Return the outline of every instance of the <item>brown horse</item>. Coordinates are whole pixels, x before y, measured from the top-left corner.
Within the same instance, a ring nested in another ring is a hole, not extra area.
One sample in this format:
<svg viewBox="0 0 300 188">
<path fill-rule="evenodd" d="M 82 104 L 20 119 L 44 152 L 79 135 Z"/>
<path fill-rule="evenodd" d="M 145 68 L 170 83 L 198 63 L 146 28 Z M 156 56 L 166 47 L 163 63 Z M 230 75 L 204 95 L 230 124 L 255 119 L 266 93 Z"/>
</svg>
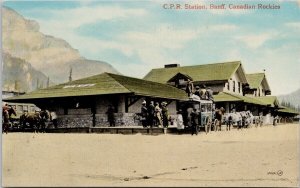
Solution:
<svg viewBox="0 0 300 188">
<path fill-rule="evenodd" d="M 29 127 L 36 132 L 40 131 L 45 132 L 46 124 L 46 120 L 47 122 L 50 117 L 49 112 L 45 110 L 43 110 L 39 112 L 35 112 L 34 114 L 30 114 L 26 112 L 20 116 L 20 123 L 22 130 L 26 130 L 24 129 L 28 126 L 26 125 L 29 124 Z"/>
<path fill-rule="evenodd" d="M 222 106 L 220 109 L 216 109 L 215 111 L 215 115 L 214 128 L 215 131 L 221 131 L 221 128 L 223 116 L 225 112 L 225 110 Z"/>
<path fill-rule="evenodd" d="M 3 119 L 2 126 L 3 124 L 2 131 L 5 132 L 7 135 L 9 127 L 9 126 L 11 122 L 10 119 L 11 119 L 11 115 L 14 114 L 15 116 L 17 115 L 15 109 L 11 107 L 5 106 L 2 109 L 2 115 Z"/>
</svg>

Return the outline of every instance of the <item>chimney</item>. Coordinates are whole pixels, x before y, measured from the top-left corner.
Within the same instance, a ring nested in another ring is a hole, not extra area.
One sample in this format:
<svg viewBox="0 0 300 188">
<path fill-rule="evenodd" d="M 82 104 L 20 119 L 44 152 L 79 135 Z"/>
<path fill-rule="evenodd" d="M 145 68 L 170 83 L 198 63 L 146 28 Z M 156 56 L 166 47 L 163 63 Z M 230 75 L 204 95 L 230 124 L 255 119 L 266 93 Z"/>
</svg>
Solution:
<svg viewBox="0 0 300 188">
<path fill-rule="evenodd" d="M 167 64 L 163 67 L 165 68 L 169 68 L 180 67 L 180 64 Z"/>
</svg>

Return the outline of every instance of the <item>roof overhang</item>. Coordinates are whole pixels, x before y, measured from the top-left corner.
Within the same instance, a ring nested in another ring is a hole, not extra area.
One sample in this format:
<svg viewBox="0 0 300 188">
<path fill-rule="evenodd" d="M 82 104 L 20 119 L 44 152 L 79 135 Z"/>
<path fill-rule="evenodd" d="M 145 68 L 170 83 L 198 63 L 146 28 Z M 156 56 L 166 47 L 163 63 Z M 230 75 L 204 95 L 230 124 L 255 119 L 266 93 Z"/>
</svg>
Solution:
<svg viewBox="0 0 300 188">
<path fill-rule="evenodd" d="M 253 97 L 249 97 L 235 94 L 227 92 L 220 92 L 219 94 L 215 95 L 214 94 L 215 102 L 242 102 L 250 104 L 260 105 L 262 106 L 266 106 L 266 104 L 260 101 Z"/>
<path fill-rule="evenodd" d="M 40 97 L 36 97 L 26 98 L 27 97 L 25 95 L 20 96 L 16 97 L 10 97 L 2 100 L 6 102 L 11 102 L 28 103 L 33 103 L 33 101 L 50 100 L 56 100 L 69 98 L 73 98 L 80 97 L 80 98 L 85 97 L 102 96 L 112 95 L 123 94 L 133 94 L 133 92 L 129 92 L 125 93 L 120 93 L 102 94 L 84 95 L 75 95 L 57 96 L 49 96 L 41 98 Z M 26 97 L 22 97 L 24 96 L 25 96 Z"/>
</svg>

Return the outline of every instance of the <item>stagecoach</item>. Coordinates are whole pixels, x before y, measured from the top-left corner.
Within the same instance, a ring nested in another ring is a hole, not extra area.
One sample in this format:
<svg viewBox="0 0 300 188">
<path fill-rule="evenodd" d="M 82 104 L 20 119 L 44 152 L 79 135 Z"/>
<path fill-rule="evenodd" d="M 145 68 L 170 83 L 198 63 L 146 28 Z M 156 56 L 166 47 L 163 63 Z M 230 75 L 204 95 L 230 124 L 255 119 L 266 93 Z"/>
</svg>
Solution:
<svg viewBox="0 0 300 188">
<path fill-rule="evenodd" d="M 190 100 L 179 102 L 179 107 L 182 111 L 183 120 L 185 128 L 189 129 L 191 126 L 191 112 L 192 112 L 194 108 L 198 114 L 198 130 L 204 129 L 206 133 L 207 132 L 211 130 L 211 127 L 213 123 L 214 117 L 214 105 L 213 101 L 207 100 L 200 100 L 200 99 L 196 97 L 192 97 L 188 99 Z"/>
</svg>

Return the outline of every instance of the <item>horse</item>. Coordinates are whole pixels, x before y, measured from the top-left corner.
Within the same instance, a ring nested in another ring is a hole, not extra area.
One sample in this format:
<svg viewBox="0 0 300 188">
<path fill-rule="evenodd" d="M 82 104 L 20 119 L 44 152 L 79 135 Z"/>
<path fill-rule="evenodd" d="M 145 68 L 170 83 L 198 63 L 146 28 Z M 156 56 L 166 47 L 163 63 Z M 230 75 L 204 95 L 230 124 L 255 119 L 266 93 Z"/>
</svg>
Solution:
<svg viewBox="0 0 300 188">
<path fill-rule="evenodd" d="M 232 125 L 237 125 L 238 129 L 242 128 L 242 122 L 243 120 L 241 112 L 230 112 L 232 113 L 227 113 L 225 114 L 223 119 L 226 125 L 226 130 L 230 130 Z"/>
<path fill-rule="evenodd" d="M 248 110 L 249 111 L 244 112 L 246 113 L 246 126 L 247 128 L 251 126 L 252 126 L 252 125 L 254 121 L 254 117 L 252 113 Z"/>
<path fill-rule="evenodd" d="M 20 124 L 23 130 L 25 130 L 25 126 L 26 128 L 28 123 L 29 125 L 29 127 L 36 132 L 40 131 L 45 132 L 46 124 L 46 120 L 47 122 L 49 118 L 50 120 L 50 115 L 48 111 L 44 110 L 43 110 L 39 112 L 35 112 L 34 114 L 30 114 L 26 112 L 20 116 Z"/>
<path fill-rule="evenodd" d="M 256 129 L 258 127 L 259 123 L 259 116 L 254 116 L 254 122 Z"/>
<path fill-rule="evenodd" d="M 2 122 L 3 126 L 2 128 L 4 133 L 5 131 L 6 135 L 8 132 L 9 126 L 11 122 L 11 115 L 14 114 L 16 116 L 17 115 L 15 109 L 11 107 L 3 107 L 2 110 L 3 124 Z"/>
<path fill-rule="evenodd" d="M 242 117 L 242 126 L 243 128 L 247 128 L 251 125 L 252 125 L 254 118 L 254 117 L 250 111 L 242 111 L 240 112 L 239 112 Z"/>
<path fill-rule="evenodd" d="M 230 131 L 231 127 L 231 125 L 232 127 L 234 123 L 233 122 L 233 116 L 236 114 L 228 113 L 226 114 L 224 114 L 223 119 L 224 123 L 225 121 L 226 126 L 226 130 L 229 131 Z"/>
<path fill-rule="evenodd" d="M 215 112 L 214 128 L 215 131 L 219 131 L 217 130 L 221 131 L 221 127 L 223 119 L 223 116 L 225 112 L 225 110 L 222 106 L 220 109 L 216 109 Z"/>
<path fill-rule="evenodd" d="M 254 116 L 255 127 L 261 126 L 260 127 L 263 125 L 263 116 L 261 115 L 257 116 Z"/>
<path fill-rule="evenodd" d="M 39 117 L 40 115 L 39 124 L 42 132 L 45 132 L 46 124 L 46 120 L 47 122 L 50 118 L 50 114 L 49 111 L 45 110 L 42 110 L 41 112 L 40 110 Z"/>
</svg>

